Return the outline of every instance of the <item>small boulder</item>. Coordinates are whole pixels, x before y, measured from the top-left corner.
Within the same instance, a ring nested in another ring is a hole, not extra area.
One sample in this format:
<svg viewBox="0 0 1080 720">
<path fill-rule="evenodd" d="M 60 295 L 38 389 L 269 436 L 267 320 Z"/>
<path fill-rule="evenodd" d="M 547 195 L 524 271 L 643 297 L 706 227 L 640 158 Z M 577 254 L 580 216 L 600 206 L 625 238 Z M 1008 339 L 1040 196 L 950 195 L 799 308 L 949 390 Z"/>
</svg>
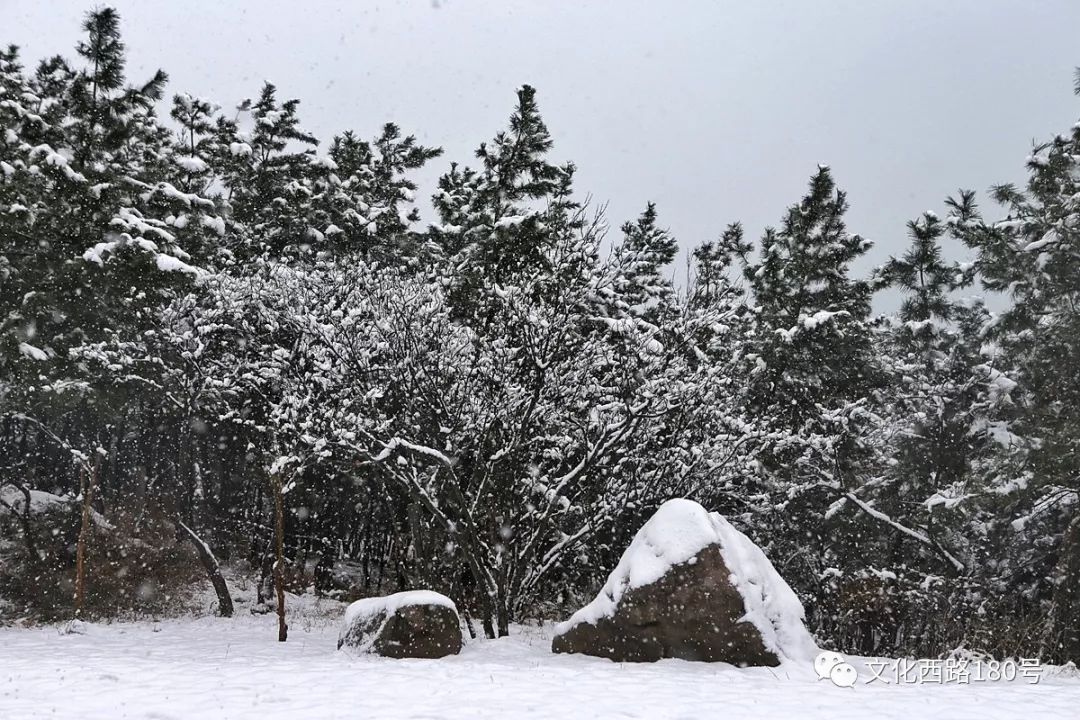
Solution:
<svg viewBox="0 0 1080 720">
<path fill-rule="evenodd" d="M 437 658 L 459 653 L 462 646 L 460 623 L 455 605 L 448 597 L 432 591 L 420 590 L 397 593 L 389 596 L 363 599 L 352 603 L 346 610 L 343 627 L 339 636 L 338 648 L 348 647 L 358 651 L 394 658 Z"/>
<path fill-rule="evenodd" d="M 680 499 L 666 502 L 639 531 L 596 599 L 575 613 L 568 621 L 558 624 L 551 649 L 557 653 L 583 653 L 622 662 L 654 661 L 666 658 L 729 663 L 741 666 L 756 665 L 777 666 L 782 659 L 810 660 L 817 649 L 803 622 L 804 612 L 801 602 L 758 547 L 717 513 L 709 513 L 696 502 Z"/>
</svg>

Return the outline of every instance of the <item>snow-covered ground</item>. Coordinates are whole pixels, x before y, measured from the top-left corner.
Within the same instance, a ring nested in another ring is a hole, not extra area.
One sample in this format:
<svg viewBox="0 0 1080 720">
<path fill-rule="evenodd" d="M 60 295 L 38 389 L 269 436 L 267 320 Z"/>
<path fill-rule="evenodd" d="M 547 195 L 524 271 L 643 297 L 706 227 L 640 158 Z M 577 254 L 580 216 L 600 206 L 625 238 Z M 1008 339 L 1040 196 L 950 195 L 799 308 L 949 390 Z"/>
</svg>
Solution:
<svg viewBox="0 0 1080 720">
<path fill-rule="evenodd" d="M 277 643 L 274 615 L 251 616 L 245 609 L 234 619 L 204 618 L 88 626 L 86 634 L 60 635 L 55 628 L 0 629 L 0 719 L 13 720 L 36 718 L 96 719 L 149 718 L 295 720 L 398 718 L 742 718 L 919 719 L 1076 718 L 1080 704 L 1080 679 L 1066 674 L 1046 674 L 1037 686 L 1024 681 L 888 686 L 876 683 L 844 689 L 817 679 L 811 666 L 739 669 L 724 665 L 668 660 L 653 664 L 620 664 L 585 656 L 551 655 L 550 628 L 517 628 L 509 639 L 470 641 L 459 656 L 436 660 L 394 660 L 336 652 L 338 605 L 324 605 L 293 619 L 288 643 Z M 864 663 L 854 660 L 862 678 L 871 676 Z"/>
</svg>

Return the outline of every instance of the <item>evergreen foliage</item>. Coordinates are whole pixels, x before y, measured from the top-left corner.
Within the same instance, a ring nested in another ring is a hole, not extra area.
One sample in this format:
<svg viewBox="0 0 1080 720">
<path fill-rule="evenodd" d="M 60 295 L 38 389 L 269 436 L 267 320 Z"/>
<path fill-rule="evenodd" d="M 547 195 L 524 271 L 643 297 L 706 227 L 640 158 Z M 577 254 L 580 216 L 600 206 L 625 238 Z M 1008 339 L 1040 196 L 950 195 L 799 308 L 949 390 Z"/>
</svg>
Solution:
<svg viewBox="0 0 1080 720">
<path fill-rule="evenodd" d="M 424 586 L 446 593 L 487 635 L 506 634 L 511 622 L 557 613 L 593 591 L 644 517 L 670 497 L 693 497 L 722 512 L 763 547 L 806 604 L 821 643 L 862 654 L 940 654 L 962 646 L 994 653 L 1080 660 L 1080 315 L 1080 125 L 1033 149 L 1025 186 L 994 188 L 1004 219 L 985 220 L 971 191 L 948 200 L 945 220 L 928 211 L 907 225 L 908 248 L 865 279 L 853 271 L 871 243 L 846 228 L 847 198 L 825 166 L 813 173 L 806 194 L 754 243 L 737 222 L 689 251 L 685 283 L 671 271 L 680 246 L 651 202 L 609 239 L 605 217 L 574 190 L 574 164 L 558 161 L 533 87 L 520 87 L 506 127 L 477 149 L 473 168 L 450 162 L 431 199 L 434 223 L 422 220 L 415 173 L 442 154 L 389 122 L 369 141 L 347 129 L 324 144 L 302 128 L 299 104 L 269 83 L 231 109 L 181 92 L 166 103 L 166 74 L 129 85 L 117 13 L 105 8 L 88 13 L 74 59 L 50 58 L 28 71 L 15 47 L 0 51 L 0 559 L 20 577 L 71 574 L 74 558 L 37 538 L 71 536 L 71 502 L 94 472 L 95 538 L 123 525 L 116 547 L 141 547 L 174 531 L 232 563 L 244 557 L 268 579 L 329 594 L 373 593 Z M 16 512 L 14 501 L 34 491 L 59 496 L 51 521 Z M 872 317 L 873 293 L 886 289 L 904 299 L 897 313 Z M 974 262 L 952 263 L 949 242 L 966 245 Z M 975 293 L 981 288 L 1006 305 L 994 314 Z M 33 582 L 0 586 L 0 595 L 31 592 Z M 57 612 L 54 598 L 16 604 Z M 273 563 L 276 518 L 284 562 Z"/>
</svg>

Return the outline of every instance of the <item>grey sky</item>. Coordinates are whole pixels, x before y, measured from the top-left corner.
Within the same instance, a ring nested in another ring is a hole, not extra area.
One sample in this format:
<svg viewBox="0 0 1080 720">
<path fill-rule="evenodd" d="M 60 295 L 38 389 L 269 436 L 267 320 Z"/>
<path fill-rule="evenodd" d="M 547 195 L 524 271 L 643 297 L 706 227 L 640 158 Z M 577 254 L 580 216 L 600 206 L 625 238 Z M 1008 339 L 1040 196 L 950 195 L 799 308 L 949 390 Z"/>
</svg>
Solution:
<svg viewBox="0 0 1080 720">
<path fill-rule="evenodd" d="M 533 83 L 556 143 L 555 158 L 578 163 L 578 190 L 608 204 L 612 226 L 638 213 L 648 200 L 657 201 L 662 219 L 685 247 L 713 238 L 732 220 L 741 219 L 754 237 L 800 195 L 818 162 L 830 165 L 852 204 L 848 227 L 876 241 L 873 264 L 906 245 L 904 222 L 925 209 L 941 210 L 943 198 L 962 186 L 983 190 L 992 183 L 1021 180 L 1030 143 L 1068 128 L 1080 114 L 1080 101 L 1071 94 L 1072 68 L 1080 63 L 1078 0 L 741 1 L 737 2 L 430 0 L 402 2 L 116 2 L 130 51 L 129 76 L 137 81 L 159 66 L 171 74 L 170 91 L 195 93 L 227 106 L 256 93 L 263 79 L 275 81 L 283 96 L 300 97 L 303 123 L 325 141 L 339 130 L 354 129 L 369 137 L 388 119 L 447 151 L 420 188 L 426 195 L 450 158 L 470 163 L 475 147 L 505 124 L 517 85 Z M 95 2 L 0 0 L 0 42 L 21 45 L 27 62 L 55 53 L 72 54 L 82 14 Z"/>
</svg>

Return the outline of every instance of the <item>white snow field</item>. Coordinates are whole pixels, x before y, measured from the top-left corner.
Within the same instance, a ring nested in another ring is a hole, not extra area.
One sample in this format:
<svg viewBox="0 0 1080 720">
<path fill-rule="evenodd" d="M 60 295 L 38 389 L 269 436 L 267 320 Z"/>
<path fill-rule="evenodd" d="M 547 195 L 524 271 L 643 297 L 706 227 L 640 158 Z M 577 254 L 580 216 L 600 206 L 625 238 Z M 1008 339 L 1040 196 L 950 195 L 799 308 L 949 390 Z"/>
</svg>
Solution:
<svg viewBox="0 0 1080 720">
<path fill-rule="evenodd" d="M 223 720 L 236 718 L 298 720 L 396 718 L 646 718 L 885 719 L 1080 718 L 1080 680 L 1072 673 L 1046 673 L 1036 686 L 1022 679 L 986 683 L 902 685 L 864 684 L 870 674 L 864 662 L 854 659 L 861 678 L 855 688 L 842 688 L 817 677 L 810 663 L 789 663 L 773 669 L 666 660 L 653 664 L 621 664 L 582 655 L 555 655 L 550 652 L 550 628 L 518 627 L 510 638 L 470 641 L 459 656 L 435 660 L 397 660 L 335 651 L 341 606 L 292 620 L 288 643 L 276 643 L 275 616 L 242 614 L 232 619 L 209 618 L 89 625 L 85 634 L 60 635 L 55 628 L 0 628 L 0 720 L 59 718 L 74 720 L 116 720 L 124 718 Z"/>
</svg>

